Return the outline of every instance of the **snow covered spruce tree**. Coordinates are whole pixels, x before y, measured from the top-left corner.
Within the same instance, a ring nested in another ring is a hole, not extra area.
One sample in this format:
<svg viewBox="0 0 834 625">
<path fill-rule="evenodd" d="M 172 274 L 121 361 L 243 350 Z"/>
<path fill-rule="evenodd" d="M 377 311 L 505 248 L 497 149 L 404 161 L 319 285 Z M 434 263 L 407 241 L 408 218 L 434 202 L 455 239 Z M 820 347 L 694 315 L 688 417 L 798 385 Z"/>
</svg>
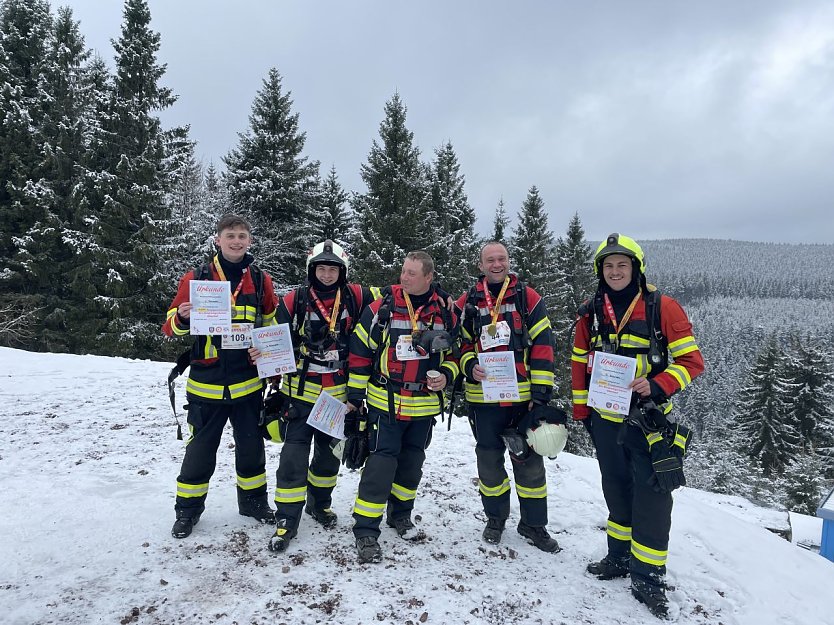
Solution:
<svg viewBox="0 0 834 625">
<path fill-rule="evenodd" d="M 430 244 L 426 243 L 426 249 L 435 261 L 437 276 L 447 291 L 454 294 L 460 294 L 473 283 L 477 275 L 476 260 L 479 242 L 474 233 L 475 213 L 469 203 L 464 189 L 465 177 L 460 172 L 460 166 L 451 141 L 435 150 L 435 158 L 432 164 L 432 188 L 431 213 L 433 222 L 440 227 L 436 229 L 429 228 L 425 235 L 434 235 L 434 239 Z"/>
<path fill-rule="evenodd" d="M 202 166 L 197 160 L 195 153 L 196 142 L 189 138 L 190 126 L 169 129 L 165 134 L 165 157 L 163 164 L 166 175 L 166 186 L 165 201 L 171 219 L 166 229 L 167 235 L 160 251 L 164 265 L 163 272 L 172 290 L 176 288 L 177 283 L 185 268 L 195 267 L 206 258 L 206 238 L 214 233 L 216 221 L 215 215 L 208 215 L 205 206 L 205 193 Z M 210 222 L 210 232 L 205 231 Z"/>
<path fill-rule="evenodd" d="M 572 394 L 571 387 L 571 363 L 572 341 L 571 331 L 578 307 L 593 295 L 597 285 L 597 280 L 594 274 L 592 261 L 593 253 L 590 246 L 585 240 L 585 234 L 579 216 L 576 212 L 569 223 L 565 237 L 559 237 L 555 247 L 555 261 L 553 266 L 554 282 L 557 287 L 550 312 L 555 346 L 555 399 L 558 405 L 567 411 L 570 407 Z M 591 455 L 593 447 L 589 437 L 585 436 L 584 427 L 578 427 L 577 431 L 582 433 L 572 439 L 573 451 L 585 455 Z"/>
<path fill-rule="evenodd" d="M 299 113 L 292 113 L 291 92 L 283 90 L 281 77 L 277 69 L 271 68 L 255 98 L 249 117 L 249 130 L 239 134 L 238 146 L 230 151 L 224 160 L 227 169 L 224 175 L 232 211 L 244 214 L 252 220 L 255 237 L 255 251 L 260 265 L 276 279 L 276 288 L 284 290 L 302 282 L 305 276 L 304 265 L 307 250 L 315 243 L 312 225 L 321 223 L 319 214 L 318 161 L 309 162 L 302 154 L 306 140 L 306 133 L 299 131 Z"/>
<path fill-rule="evenodd" d="M 349 195 L 345 192 L 338 179 L 335 165 L 332 165 L 327 177 L 322 183 L 321 196 L 321 209 L 322 213 L 321 238 L 333 240 L 347 250 L 351 249 L 350 241 L 351 221 L 347 206 Z"/>
<path fill-rule="evenodd" d="M 807 451 L 798 455 L 794 460 L 785 470 L 783 477 L 783 487 L 786 495 L 784 503 L 788 509 L 803 514 L 814 515 L 824 491 L 825 485 L 824 473 L 826 468 L 824 459 L 812 451 Z"/>
<path fill-rule="evenodd" d="M 402 262 L 407 252 L 425 247 L 437 225 L 425 222 L 431 207 L 431 187 L 427 167 L 420 162 L 420 152 L 413 142 L 413 133 L 406 128 L 406 107 L 397 93 L 385 104 L 385 117 L 379 127 L 380 141 L 374 140 L 367 162 L 361 166 L 361 176 L 367 187 L 367 193 L 354 195 L 353 207 L 358 219 L 357 239 L 354 248 L 355 279 L 365 284 L 384 285 L 397 281 Z"/>
<path fill-rule="evenodd" d="M 830 477 L 834 477 L 834 462 L 830 462 L 834 457 L 834 410 L 831 403 L 834 398 L 834 383 L 831 364 L 827 359 L 823 349 L 810 340 L 804 341 L 792 336 L 789 347 L 784 356 L 782 370 L 783 377 L 790 382 L 794 390 L 788 398 L 791 421 L 798 432 L 802 448 L 805 453 L 813 453 L 829 460 L 828 471 Z"/>
<path fill-rule="evenodd" d="M 517 224 L 513 232 L 509 245 L 512 265 L 519 278 L 527 282 L 539 292 L 544 300 L 549 314 L 553 314 L 555 300 L 559 287 L 559 277 L 556 272 L 556 260 L 553 234 L 548 225 L 548 217 L 544 209 L 544 203 L 537 188 L 534 184 L 529 190 L 526 198 L 517 216 Z"/>
<path fill-rule="evenodd" d="M 509 218 L 506 212 L 505 205 L 503 197 L 501 197 L 498 203 L 493 223 L 493 229 L 490 236 L 490 240 L 501 242 L 506 244 L 506 232 L 509 225 Z"/>
<path fill-rule="evenodd" d="M 156 58 L 160 45 L 160 35 L 150 29 L 151 15 L 145 0 L 125 0 L 120 38 L 113 40 L 116 72 L 110 92 L 100 95 L 86 153 L 76 221 L 82 225 L 87 236 L 82 251 L 81 271 L 74 277 L 88 283 L 79 293 L 88 295 L 85 315 L 76 319 L 78 332 L 90 350 L 108 354 L 130 354 L 145 357 L 155 354 L 161 342 L 159 335 L 159 315 L 170 297 L 170 286 L 161 270 L 162 265 L 158 245 L 164 238 L 168 212 L 164 199 L 166 182 L 163 165 L 165 146 L 158 113 L 176 100 L 169 89 L 159 85 L 166 68 Z"/>
<path fill-rule="evenodd" d="M 771 335 L 765 346 L 759 354 L 748 376 L 746 384 L 740 389 L 734 406 L 731 426 L 736 447 L 758 462 L 765 477 L 781 473 L 797 454 L 800 446 L 799 432 L 791 422 L 788 398 L 796 387 L 781 376 L 780 371 L 783 357 L 775 335 Z"/>
<path fill-rule="evenodd" d="M 45 287 L 39 283 L 34 264 L 37 244 L 32 233 L 33 228 L 43 228 L 48 215 L 50 190 L 43 178 L 43 123 L 49 97 L 44 88 L 48 59 L 48 49 L 52 31 L 52 19 L 47 2 L 40 0 L 4 0 L 0 5 L 0 268 L 0 289 L 5 301 L 16 309 L 33 310 L 43 305 L 40 295 Z"/>
<path fill-rule="evenodd" d="M 95 98 L 95 71 L 78 24 L 69 8 L 63 7 L 58 10 L 49 42 L 48 62 L 45 72 L 45 91 L 51 95 L 45 108 L 42 129 L 44 158 L 42 165 L 43 179 L 50 192 L 43 197 L 46 202 L 44 221 L 32 228 L 29 245 L 39 283 L 48 286 L 43 298 L 45 315 L 40 332 L 39 348 L 54 351 L 68 350 L 76 339 L 65 332 L 65 317 L 69 310 L 89 306 L 78 301 L 67 278 L 78 262 L 78 225 L 75 194 L 83 171 L 80 165 L 87 149 L 91 104 Z M 85 313 L 78 311 L 75 317 L 82 317 Z"/>
</svg>

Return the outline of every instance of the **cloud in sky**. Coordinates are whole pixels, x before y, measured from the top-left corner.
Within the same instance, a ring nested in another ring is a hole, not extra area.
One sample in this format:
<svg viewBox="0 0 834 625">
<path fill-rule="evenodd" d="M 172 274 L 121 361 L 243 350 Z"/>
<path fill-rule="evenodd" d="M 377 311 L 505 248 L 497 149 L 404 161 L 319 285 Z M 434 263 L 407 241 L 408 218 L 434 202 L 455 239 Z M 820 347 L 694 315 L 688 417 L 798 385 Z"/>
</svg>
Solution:
<svg viewBox="0 0 834 625">
<path fill-rule="evenodd" d="M 190 123 L 201 156 L 218 164 L 247 126 L 251 102 L 271 66 L 279 68 L 308 138 L 306 153 L 328 169 L 332 162 L 349 190 L 364 191 L 358 172 L 378 131 L 385 101 L 397 90 L 408 107 L 408 124 L 426 160 L 440 144 L 450 139 L 458 154 L 481 232 L 489 231 L 499 197 L 514 216 L 531 185 L 538 185 L 555 232 L 564 232 L 571 214 L 578 211 L 589 238 L 601 238 L 614 229 L 642 238 L 701 237 L 794 242 L 834 242 L 834 219 L 828 216 L 834 199 L 834 94 L 834 9 L 828 2 L 743 1 L 732 3 L 475 2 L 337 2 L 295 3 L 150 0 L 153 28 L 162 34 L 161 60 L 169 65 L 165 81 L 181 98 L 162 118 L 168 125 Z M 89 44 L 108 60 L 114 56 L 108 39 L 118 37 L 122 11 L 118 2 L 70 1 Z"/>
</svg>

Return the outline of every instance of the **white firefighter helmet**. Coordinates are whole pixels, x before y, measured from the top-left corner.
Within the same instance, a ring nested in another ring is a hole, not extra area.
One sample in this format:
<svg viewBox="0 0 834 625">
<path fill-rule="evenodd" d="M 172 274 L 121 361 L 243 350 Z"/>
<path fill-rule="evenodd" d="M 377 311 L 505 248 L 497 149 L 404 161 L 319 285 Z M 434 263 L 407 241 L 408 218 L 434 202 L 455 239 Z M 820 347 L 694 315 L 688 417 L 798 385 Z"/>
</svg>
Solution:
<svg viewBox="0 0 834 625">
<path fill-rule="evenodd" d="M 312 279 L 315 275 L 315 266 L 319 264 L 334 265 L 340 267 L 340 281 L 345 282 L 349 265 L 349 259 L 347 254 L 340 245 L 329 239 L 315 245 L 308 253 L 306 263 L 308 278 Z"/>
<path fill-rule="evenodd" d="M 537 453 L 542 456 L 552 458 L 558 455 L 565 447 L 568 436 L 567 428 L 563 424 L 547 423 L 540 423 L 538 427 L 528 429 L 526 438 L 529 446 Z"/>
</svg>

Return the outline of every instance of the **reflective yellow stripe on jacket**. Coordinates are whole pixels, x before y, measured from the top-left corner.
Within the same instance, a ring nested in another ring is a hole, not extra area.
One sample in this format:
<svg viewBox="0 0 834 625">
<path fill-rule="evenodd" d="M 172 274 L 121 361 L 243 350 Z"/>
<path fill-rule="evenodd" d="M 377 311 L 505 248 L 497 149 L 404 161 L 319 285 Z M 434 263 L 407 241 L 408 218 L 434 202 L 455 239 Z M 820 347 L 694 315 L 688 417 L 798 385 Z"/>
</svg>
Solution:
<svg viewBox="0 0 834 625">
<path fill-rule="evenodd" d="M 436 416 L 440 411 L 440 401 L 436 394 L 408 396 L 404 396 L 394 392 L 394 407 L 395 413 L 410 418 Z M 367 385 L 367 404 L 383 412 L 388 414 L 388 388 L 379 387 L 372 382 Z"/>
</svg>

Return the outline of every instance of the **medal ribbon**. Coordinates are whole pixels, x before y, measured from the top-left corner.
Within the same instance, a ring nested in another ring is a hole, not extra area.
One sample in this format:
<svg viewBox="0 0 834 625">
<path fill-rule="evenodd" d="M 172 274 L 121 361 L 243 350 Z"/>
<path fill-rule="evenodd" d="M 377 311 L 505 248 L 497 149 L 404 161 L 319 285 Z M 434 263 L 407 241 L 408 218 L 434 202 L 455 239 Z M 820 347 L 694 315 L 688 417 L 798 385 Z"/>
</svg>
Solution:
<svg viewBox="0 0 834 625">
<path fill-rule="evenodd" d="M 333 333 L 338 319 L 338 314 L 340 303 L 341 293 L 341 289 L 338 288 L 330 315 L 316 294 L 313 288 L 310 286 L 310 294 L 320 313 L 328 324 L 330 332 Z"/>
<path fill-rule="evenodd" d="M 638 289 L 638 291 L 625 313 L 622 320 L 618 324 L 614 310 L 607 293 L 604 296 L 604 303 L 607 314 L 615 330 L 617 345 L 619 342 L 619 335 L 626 325 L 632 314 L 635 307 L 641 296 L 642 289 Z"/>
<path fill-rule="evenodd" d="M 405 300 L 412 328 L 412 334 L 419 332 L 418 322 L 420 314 L 425 307 L 428 303 L 428 302 L 422 306 L 415 312 L 409 296 L 407 292 L 403 289 L 402 293 Z"/>
<path fill-rule="evenodd" d="M 232 306 L 236 306 L 236 299 L 242 287 L 243 282 L 245 275 L 248 271 L 248 267 L 243 269 L 242 275 L 237 287 L 231 297 Z M 214 265 L 219 277 L 223 281 L 228 281 L 225 275 L 219 262 L 218 256 L 215 256 L 213 260 Z"/>
<path fill-rule="evenodd" d="M 486 277 L 484 279 L 484 289 L 487 308 L 488 311 L 491 316 L 491 327 L 495 327 L 498 316 L 500 312 L 500 307 L 510 282 L 510 277 L 507 276 L 499 293 L 494 308 L 492 305 L 492 301 Z"/>
</svg>

